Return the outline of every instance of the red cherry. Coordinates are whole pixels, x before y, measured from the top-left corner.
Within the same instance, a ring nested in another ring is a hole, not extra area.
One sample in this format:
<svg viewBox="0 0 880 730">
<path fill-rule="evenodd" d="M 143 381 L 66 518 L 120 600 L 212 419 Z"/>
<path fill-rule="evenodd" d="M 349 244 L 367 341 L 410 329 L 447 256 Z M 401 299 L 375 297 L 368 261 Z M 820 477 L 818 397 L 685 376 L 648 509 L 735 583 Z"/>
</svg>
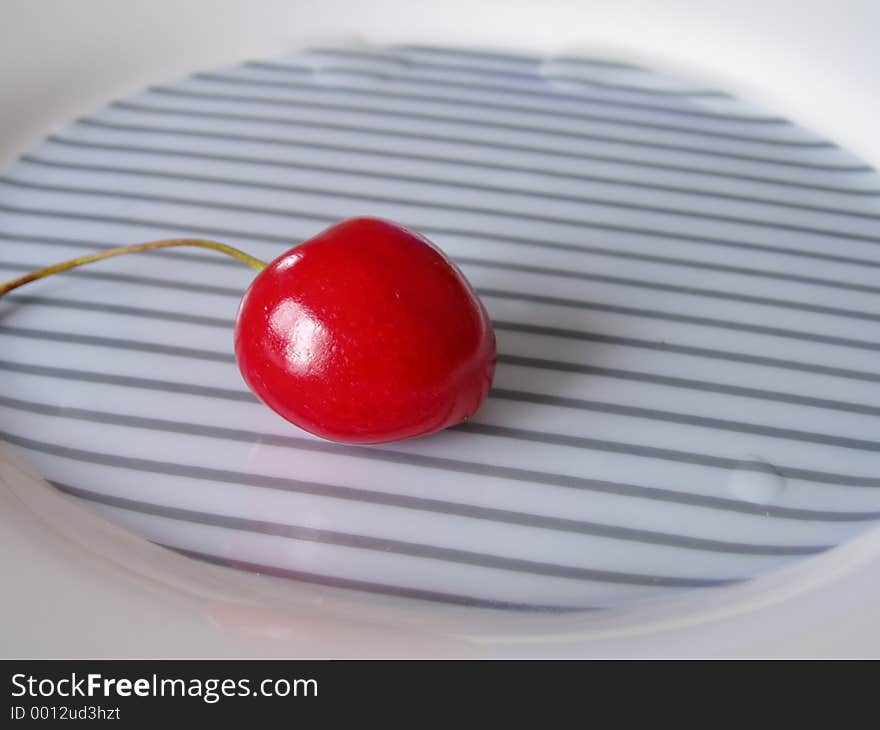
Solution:
<svg viewBox="0 0 880 730">
<path fill-rule="evenodd" d="M 235 349 L 242 376 L 257 396 L 272 409 L 301 428 L 327 439 L 356 443 L 379 443 L 431 433 L 469 418 L 487 397 L 495 369 L 495 339 L 488 313 L 461 272 L 431 242 L 401 226 L 377 219 L 357 218 L 341 222 L 280 256 L 257 275 L 242 300 L 235 330 Z"/>
</svg>

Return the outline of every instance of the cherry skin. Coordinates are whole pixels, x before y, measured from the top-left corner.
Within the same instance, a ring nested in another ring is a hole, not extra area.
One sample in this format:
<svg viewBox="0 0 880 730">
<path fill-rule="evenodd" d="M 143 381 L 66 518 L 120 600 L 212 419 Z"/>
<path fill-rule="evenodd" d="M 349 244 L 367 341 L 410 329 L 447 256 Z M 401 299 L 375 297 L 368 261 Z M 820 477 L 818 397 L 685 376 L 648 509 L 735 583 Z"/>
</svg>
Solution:
<svg viewBox="0 0 880 730">
<path fill-rule="evenodd" d="M 245 382 L 262 401 L 286 419 L 305 430 L 330 440 L 352 443 L 382 443 L 431 433 L 469 418 L 487 397 L 495 369 L 495 337 L 487 311 L 461 272 L 431 242 L 401 226 L 375 218 L 355 218 L 338 223 L 280 256 L 259 273 L 243 297 L 235 328 L 235 352 Z"/>
</svg>

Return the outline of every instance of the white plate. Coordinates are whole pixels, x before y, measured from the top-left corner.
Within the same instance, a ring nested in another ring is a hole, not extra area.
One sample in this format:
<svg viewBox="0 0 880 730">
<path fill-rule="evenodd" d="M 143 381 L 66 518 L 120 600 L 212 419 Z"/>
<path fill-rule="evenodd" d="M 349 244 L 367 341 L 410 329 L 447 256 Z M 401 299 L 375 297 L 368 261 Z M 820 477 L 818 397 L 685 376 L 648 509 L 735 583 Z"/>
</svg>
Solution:
<svg viewBox="0 0 880 730">
<path fill-rule="evenodd" d="M 766 88 L 765 98 L 772 99 L 772 105 L 778 108 L 798 109 L 799 116 L 821 122 L 826 111 L 826 122 L 835 120 L 835 105 L 840 106 L 839 116 L 844 113 L 846 101 L 846 89 L 858 81 L 859 66 L 856 62 L 858 49 L 857 38 L 853 36 L 852 53 L 846 58 L 852 57 L 854 65 L 850 67 L 845 78 L 841 78 L 839 83 L 835 83 L 833 90 L 829 84 L 829 79 L 834 73 L 835 63 L 840 66 L 839 54 L 835 55 L 835 48 L 833 44 L 827 47 L 828 53 L 824 58 L 822 68 L 802 69 L 798 67 L 796 77 L 792 77 L 796 82 L 785 85 L 786 69 L 786 47 L 789 53 L 797 51 L 791 47 L 796 37 L 798 43 L 809 45 L 811 23 L 807 17 L 803 15 L 787 19 L 784 34 L 781 29 L 774 31 L 772 21 L 768 26 L 761 25 L 768 20 L 767 15 L 757 14 L 749 26 L 744 19 L 739 25 L 733 23 L 741 31 L 737 46 L 737 57 L 741 57 L 741 61 L 733 61 L 724 67 L 727 52 L 724 45 L 724 33 L 718 33 L 719 29 L 714 30 L 708 16 L 700 18 L 693 28 L 693 35 L 686 44 L 676 47 L 676 51 L 667 53 L 670 57 L 678 55 L 683 59 L 688 58 L 694 63 L 703 42 L 713 40 L 711 53 L 704 54 L 704 60 L 711 61 L 713 70 L 726 68 L 729 78 L 734 78 L 739 74 L 740 82 L 747 78 L 746 71 L 750 67 L 753 72 L 748 83 L 752 85 L 752 90 L 758 89 L 760 77 L 760 88 Z M 825 602 L 815 600 L 799 599 L 785 611 L 786 621 L 774 622 L 766 610 L 761 621 L 753 622 L 748 633 L 749 640 L 760 641 L 762 637 L 767 638 L 767 632 L 773 632 L 773 625 L 786 628 L 780 632 L 782 642 L 787 631 L 794 631 L 794 625 L 807 623 L 810 614 L 823 616 L 821 634 L 828 637 L 826 646 L 831 647 L 845 645 L 851 633 L 858 633 L 857 626 L 859 613 L 850 613 L 843 622 L 832 619 L 836 608 L 842 608 L 837 602 L 842 600 L 844 610 L 848 601 L 854 599 L 870 601 L 871 589 L 870 575 L 865 575 L 860 586 L 847 586 L 847 582 L 838 580 L 833 591 L 838 601 Z M 53 576 L 49 566 L 56 563 L 61 566 L 55 575 L 55 580 L 60 572 L 75 573 L 76 562 L 73 555 L 64 553 L 67 563 L 63 567 L 54 554 L 50 557 L 46 550 L 40 549 L 41 538 L 36 534 L 30 535 L 31 546 L 23 554 L 28 556 L 28 563 L 32 568 L 26 573 L 19 571 L 14 560 L 8 564 L 4 563 L 4 577 L 13 579 L 25 591 L 21 595 L 23 608 L 27 606 L 33 608 L 39 605 L 42 595 L 47 594 L 46 589 L 50 590 L 48 583 L 44 589 L 37 591 L 35 581 L 40 580 L 40 576 Z M 663 26 L 662 32 L 645 33 L 638 24 L 626 24 L 626 34 L 621 31 L 616 34 L 608 29 L 606 21 L 613 21 L 612 17 L 601 19 L 594 15 L 590 23 L 578 25 L 578 34 L 582 36 L 585 32 L 591 37 L 603 38 L 603 34 L 612 39 L 611 43 L 626 46 L 628 41 L 631 48 L 639 47 L 643 49 L 640 53 L 653 53 L 660 56 L 665 52 L 663 44 L 676 35 L 675 9 L 668 7 L 663 11 L 671 13 L 670 23 Z M 799 581 L 798 592 L 802 591 L 806 585 L 816 585 L 815 580 L 818 575 L 822 575 L 822 580 L 828 580 L 831 572 L 839 578 L 840 569 L 855 569 L 859 564 L 857 555 L 865 556 L 871 550 L 859 552 L 854 549 L 861 544 L 863 549 L 866 544 L 865 539 L 849 541 L 846 549 L 839 549 L 820 558 L 815 558 L 801 563 L 804 567 L 804 576 L 811 572 L 813 580 Z M 749 586 L 763 586 L 762 590 L 766 590 L 768 586 L 777 587 L 786 583 L 784 577 L 801 573 L 791 570 L 771 571 L 770 584 L 765 580 L 752 581 L 744 586 L 738 586 L 721 590 L 686 592 L 687 609 L 681 607 L 673 614 L 682 620 L 696 616 L 695 606 L 709 604 L 725 597 L 730 598 L 739 595 L 749 595 Z M 95 582 L 81 576 L 80 582 L 72 582 L 70 588 L 66 593 L 71 609 L 77 604 L 85 605 L 90 594 L 96 601 L 100 595 L 106 603 L 93 605 L 101 607 L 98 613 L 105 622 L 112 614 L 111 605 L 115 605 L 114 601 L 108 601 L 109 591 L 105 590 L 98 591 Z M 105 78 L 104 88 L 110 89 L 112 82 L 119 88 L 119 83 L 110 81 L 111 75 L 116 79 L 121 73 L 112 74 L 110 68 L 92 69 L 90 78 L 82 72 L 88 63 L 84 62 L 71 65 L 69 73 L 79 74 L 80 80 L 73 84 L 77 101 L 76 105 L 82 107 L 83 99 L 94 98 L 96 85 L 88 79 Z M 560 14 L 560 9 L 553 6 L 547 6 L 542 9 L 549 24 L 545 27 L 541 26 L 529 27 L 528 35 L 523 37 L 527 43 L 535 47 L 542 45 L 549 48 L 557 45 L 559 39 L 565 37 L 565 33 L 552 30 L 552 19 Z M 213 24 L 210 38 L 206 36 L 204 45 L 198 47 L 207 49 L 222 46 L 231 58 L 233 53 L 241 53 L 247 49 L 247 42 L 243 40 L 247 34 L 223 38 L 223 24 Z M 120 60 L 130 65 L 129 76 L 144 78 L 147 77 L 139 67 L 136 73 L 130 70 L 134 68 L 138 45 L 132 39 L 124 40 L 127 30 L 121 22 L 113 26 L 120 29 L 120 40 L 132 51 Z M 837 132 L 840 138 L 858 142 L 857 127 L 860 112 L 840 119 L 837 125 Z M 719 630 L 726 635 L 733 625 L 729 620 L 726 626 L 720 627 L 716 631 L 702 634 L 702 647 L 711 651 L 712 646 L 718 647 L 720 639 Z M 505 38 L 508 44 L 514 36 L 509 33 L 517 27 L 516 22 L 518 18 L 517 11 L 512 14 L 509 24 L 496 28 L 493 43 L 497 42 L 499 38 Z M 65 39 L 73 36 L 64 33 L 64 38 L 48 44 L 41 58 L 50 59 L 42 63 L 50 63 L 65 47 Z M 8 527 L 4 528 L 7 535 L 17 534 L 20 525 L 28 524 L 27 516 L 13 509 L 9 515 L 13 522 L 7 522 Z M 164 74 L 155 70 L 173 68 L 173 62 L 170 55 L 168 58 L 155 57 L 151 64 L 154 70 L 150 78 L 168 77 L 167 69 Z M 805 98 L 799 107 L 797 92 L 800 81 L 804 81 L 809 77 L 810 92 L 816 96 L 817 102 L 812 107 Z M 445 40 L 452 40 L 455 34 L 456 42 L 460 42 L 460 37 L 450 29 L 444 35 L 442 19 L 428 12 L 424 21 L 434 23 L 440 20 L 436 36 Z M 318 14 L 295 24 L 299 32 L 312 32 L 307 28 L 320 26 L 322 15 Z M 118 635 L 108 631 L 102 631 L 96 638 L 101 635 L 105 638 L 101 639 L 116 651 L 125 644 L 119 640 Z M 797 646 L 802 647 L 808 646 L 819 647 L 823 646 L 823 639 L 815 632 L 811 632 L 809 639 L 805 636 L 798 641 Z M 143 46 L 148 47 L 151 30 L 154 24 L 151 17 L 140 23 L 138 33 L 143 33 Z M 334 21 L 338 27 L 346 26 L 346 22 L 353 27 L 365 21 L 355 13 L 345 15 L 346 21 L 340 18 Z M 564 626 L 572 627 L 571 620 L 563 620 L 556 614 L 546 617 L 557 630 L 564 631 Z M 44 85 L 41 78 L 30 74 L 32 92 L 38 93 Z M 870 645 L 870 633 L 866 624 L 861 631 L 862 642 L 850 643 L 851 647 L 862 646 L 866 639 Z M 149 646 L 159 646 L 163 642 L 156 633 L 145 632 L 142 637 L 151 636 Z M 185 644 L 183 631 L 175 635 L 174 646 L 176 651 Z M 64 94 L 54 93 L 56 117 L 60 103 L 63 107 Z M 594 625 L 600 625 L 594 614 L 587 614 L 593 618 L 571 619 Z M 209 642 L 210 646 L 218 646 L 217 651 L 222 651 L 221 646 L 229 647 L 226 642 L 218 642 L 215 635 Z M 28 60 L 34 58 L 34 54 L 21 54 L 22 68 L 26 71 Z M 111 557 L 122 557 L 122 551 L 115 553 L 105 545 L 100 548 L 103 552 L 108 552 Z M 26 100 L 39 108 L 39 97 L 29 93 Z M 774 592 L 768 591 L 762 594 L 753 591 L 752 596 L 759 596 L 759 604 Z M 823 24 L 824 28 L 822 35 L 836 33 L 835 26 Z M 768 64 L 768 59 L 771 55 L 771 45 L 781 52 Z M 641 646 L 643 651 L 650 646 L 658 647 L 663 644 L 643 642 L 636 646 Z M 454 21 L 454 10 L 450 7 L 446 12 L 450 23 Z M 174 575 L 175 571 L 171 564 L 165 563 L 167 575 Z M 198 60 L 193 54 L 188 54 L 193 66 L 204 62 Z M 763 39 L 775 38 L 773 44 L 768 43 L 765 48 L 760 45 Z M 99 572 L 99 564 L 93 564 L 88 567 L 89 572 Z M 80 59 L 99 59 L 98 54 L 90 54 Z M 848 627 L 843 633 L 838 629 L 832 631 L 833 627 L 844 625 Z M 620 608 L 612 612 L 602 612 L 621 617 Z M 818 107 L 820 97 L 826 102 L 819 112 Z M 657 600 L 651 600 L 650 605 L 657 606 L 664 602 Z M 47 627 L 43 634 L 45 641 L 51 633 Z M 421 612 L 421 616 L 431 615 L 435 609 L 428 609 L 427 613 Z M 33 647 L 38 635 L 34 634 L 29 645 Z M 645 17 L 645 23 L 650 21 L 650 13 L 642 13 Z M 743 635 L 736 647 L 741 648 L 745 639 Z M 21 116 L 17 110 L 12 118 L 13 122 Z M 74 642 L 74 636 L 65 637 L 65 642 Z M 57 508 L 61 509 L 62 502 L 52 502 Z M 192 637 L 199 632 L 191 631 L 185 636 Z M 831 634 L 837 637 L 837 644 L 832 643 Z M 825 123 L 826 128 L 834 129 L 834 124 Z M 210 58 L 210 51 L 205 50 L 204 58 Z M 35 560 L 34 555 L 42 554 L 42 560 Z M 130 601 L 126 610 L 131 611 L 134 607 Z M 367 29 L 371 27 L 368 20 L 362 27 Z M 178 561 L 172 564 L 179 569 L 182 563 Z M 179 18 L 186 26 L 187 16 Z M 30 615 L 30 608 L 19 615 Z M 727 28 L 726 32 L 732 37 L 736 35 Z M 318 595 L 309 592 L 307 585 L 305 595 Z M 155 601 L 144 602 L 149 604 L 156 608 Z M 174 40 L 169 35 L 169 42 L 172 48 Z M 675 637 L 665 636 L 667 640 L 675 641 Z M 324 69 L 325 80 L 332 81 L 328 76 Z M 128 597 L 131 598 L 136 591 L 129 591 Z M 622 41 L 624 34 L 629 38 L 627 42 Z M 4 143 L 8 142 L 9 135 L 4 136 Z M 163 13 L 158 7 L 157 18 Z M 77 26 L 72 18 L 70 26 Z M 14 610 L 8 615 L 18 616 Z M 761 646 L 771 645 L 766 640 Z M 179 611 L 174 620 L 181 618 Z M 617 15 L 625 15 L 627 11 L 622 11 Z M 573 633 L 567 634 L 573 641 Z M 16 104 L 18 109 L 27 108 Z M 862 150 L 870 149 L 863 144 Z M 165 647 L 171 646 L 166 639 Z M 68 98 L 68 109 L 72 106 Z M 329 640 L 325 636 L 325 647 Z M 108 24 L 111 19 L 103 18 Z M 78 77 L 71 74 L 71 80 Z M 109 588 L 110 583 L 106 583 L 105 588 Z M 675 642 L 677 646 L 681 646 L 681 642 Z M 235 23 L 226 23 L 231 27 Z M 74 521 L 74 527 L 80 524 Z M 497 612 L 488 612 L 490 616 Z M 221 57 L 218 50 L 216 57 Z M 607 44 L 608 40 L 599 42 Z M 777 36 L 779 42 L 777 47 L 776 40 Z M 590 12 L 584 8 L 584 13 Z M 386 27 L 384 20 L 382 28 Z M 103 47 L 98 44 L 95 48 Z M 73 581 L 72 575 L 68 580 Z M 379 35 L 387 32 L 383 30 Z M 27 587 L 31 592 L 27 594 Z M 616 646 L 623 646 L 618 642 Z M 742 72 L 736 71 L 738 67 Z M 800 569 L 796 564 L 794 568 Z M 749 14 L 744 11 L 744 16 Z M 828 596 L 828 591 L 823 595 Z"/>
<path fill-rule="evenodd" d="M 872 366 L 880 333 L 875 270 L 880 180 L 861 163 L 813 135 L 723 95 L 617 64 L 394 46 L 366 51 L 326 50 L 201 75 L 111 106 L 56 134 L 17 163 L 1 186 L 3 277 L 104 246 L 183 234 L 218 237 L 267 259 L 343 216 L 372 213 L 418 228 L 457 259 L 483 294 L 497 327 L 501 355 L 495 395 L 469 426 L 404 444 L 367 448 L 333 446 L 297 431 L 251 400 L 231 357 L 231 320 L 250 273 L 208 254 L 173 252 L 120 260 L 33 285 L 3 304 L 0 421 L 7 440 L 50 481 L 89 501 L 99 512 L 157 542 L 216 561 L 294 578 L 310 599 L 419 614 L 446 605 L 471 607 L 453 614 L 460 629 L 470 632 L 501 611 L 566 613 L 662 600 L 673 591 L 742 581 L 845 541 L 879 516 L 876 427 L 880 392 Z"/>
</svg>

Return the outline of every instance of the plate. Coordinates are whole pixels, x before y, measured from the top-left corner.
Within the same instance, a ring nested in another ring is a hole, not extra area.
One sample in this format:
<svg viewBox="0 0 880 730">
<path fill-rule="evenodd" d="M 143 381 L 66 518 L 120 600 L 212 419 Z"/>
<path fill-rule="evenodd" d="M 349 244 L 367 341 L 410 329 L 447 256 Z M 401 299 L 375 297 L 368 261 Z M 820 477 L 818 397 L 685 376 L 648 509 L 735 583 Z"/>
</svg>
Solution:
<svg viewBox="0 0 880 730">
<path fill-rule="evenodd" d="M 431 47 L 396 46 L 370 49 L 326 48 L 196 75 L 116 103 L 61 130 L 19 160 L 0 182 L 0 273 L 5 279 L 88 251 L 184 234 L 220 239 L 268 260 L 346 216 L 373 215 L 394 219 L 425 234 L 456 261 L 481 294 L 495 323 L 500 355 L 493 396 L 471 422 L 427 438 L 376 447 L 342 447 L 298 431 L 255 401 L 242 382 L 232 356 L 231 327 L 250 271 L 204 251 L 162 252 L 118 259 L 35 283 L 8 296 L 0 310 L 0 429 L 3 439 L 57 488 L 120 525 L 185 555 L 297 582 L 315 595 L 402 606 L 463 606 L 474 610 L 565 613 L 654 602 L 678 592 L 739 583 L 837 546 L 880 519 L 878 452 L 880 313 L 876 281 L 880 180 L 873 170 L 824 139 L 723 93 L 632 66 L 581 57 L 535 57 Z"/>
</svg>

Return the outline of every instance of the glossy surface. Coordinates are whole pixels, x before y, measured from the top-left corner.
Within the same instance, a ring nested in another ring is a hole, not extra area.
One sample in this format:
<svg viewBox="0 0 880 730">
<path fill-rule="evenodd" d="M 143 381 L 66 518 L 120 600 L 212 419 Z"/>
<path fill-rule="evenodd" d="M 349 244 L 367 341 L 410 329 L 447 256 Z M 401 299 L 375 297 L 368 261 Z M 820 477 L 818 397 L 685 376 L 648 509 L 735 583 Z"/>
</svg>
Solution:
<svg viewBox="0 0 880 730">
<path fill-rule="evenodd" d="M 379 443 L 427 434 L 465 420 L 477 410 L 488 394 L 495 368 L 495 345 L 491 322 L 482 304 L 460 271 L 429 241 L 398 225 L 369 217 L 345 220 L 280 256 L 258 275 L 243 298 L 236 327 L 235 348 L 242 375 L 256 395 L 279 414 L 305 430 L 331 440 L 358 443 Z"/>
</svg>

